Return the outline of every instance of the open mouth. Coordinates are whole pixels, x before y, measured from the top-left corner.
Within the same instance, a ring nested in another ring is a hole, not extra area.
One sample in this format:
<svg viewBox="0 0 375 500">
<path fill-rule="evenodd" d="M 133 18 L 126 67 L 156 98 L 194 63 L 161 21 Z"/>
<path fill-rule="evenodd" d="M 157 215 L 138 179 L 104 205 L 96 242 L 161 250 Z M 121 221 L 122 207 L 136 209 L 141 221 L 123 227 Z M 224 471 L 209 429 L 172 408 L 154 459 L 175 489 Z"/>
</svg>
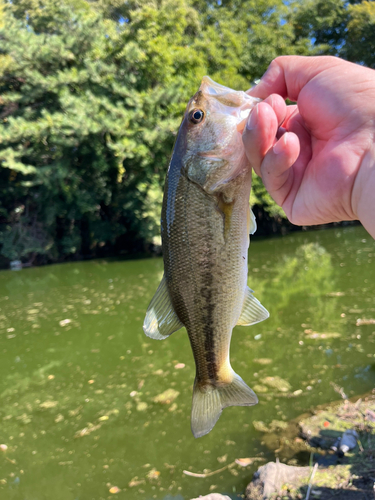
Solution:
<svg viewBox="0 0 375 500">
<path fill-rule="evenodd" d="M 219 157 L 213 154 L 213 152 L 200 152 L 199 151 L 198 156 L 203 157 L 212 161 L 220 162 L 223 161 L 222 158 Z"/>
<path fill-rule="evenodd" d="M 238 121 L 237 128 L 238 132 L 242 134 L 246 124 L 250 111 L 260 99 L 254 98 L 242 91 L 236 91 L 217 83 L 207 76 L 202 79 L 200 90 L 207 96 L 213 97 L 223 105 L 227 107 L 228 114 L 235 115 Z"/>
</svg>

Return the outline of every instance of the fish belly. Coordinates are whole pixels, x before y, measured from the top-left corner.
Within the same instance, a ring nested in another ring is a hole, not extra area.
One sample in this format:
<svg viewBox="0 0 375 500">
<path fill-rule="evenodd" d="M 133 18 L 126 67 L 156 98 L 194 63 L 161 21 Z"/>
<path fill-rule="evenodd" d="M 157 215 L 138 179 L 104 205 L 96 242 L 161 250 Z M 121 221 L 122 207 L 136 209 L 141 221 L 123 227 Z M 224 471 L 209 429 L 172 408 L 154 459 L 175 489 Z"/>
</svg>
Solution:
<svg viewBox="0 0 375 500">
<path fill-rule="evenodd" d="M 216 196 L 209 195 L 201 188 L 181 175 L 179 179 L 173 202 L 165 208 L 174 211 L 173 217 L 169 216 L 170 225 L 163 223 L 163 250 L 166 282 L 174 309 L 178 317 L 187 329 L 196 365 L 196 379 L 199 386 L 229 384 L 233 376 L 229 361 L 229 349 L 232 330 L 239 318 L 241 313 L 247 279 L 247 255 L 249 239 L 247 232 L 247 215 L 250 179 L 242 179 L 239 190 L 234 200 L 224 212 L 219 208 Z M 165 216 L 162 221 L 169 220 Z"/>
</svg>

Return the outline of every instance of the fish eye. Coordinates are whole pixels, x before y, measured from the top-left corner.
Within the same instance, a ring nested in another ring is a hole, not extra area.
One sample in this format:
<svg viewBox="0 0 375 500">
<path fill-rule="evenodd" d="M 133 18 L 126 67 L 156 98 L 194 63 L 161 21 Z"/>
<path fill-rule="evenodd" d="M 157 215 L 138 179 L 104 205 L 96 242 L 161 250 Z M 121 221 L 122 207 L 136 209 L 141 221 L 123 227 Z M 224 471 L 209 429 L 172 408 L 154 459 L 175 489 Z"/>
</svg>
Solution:
<svg viewBox="0 0 375 500">
<path fill-rule="evenodd" d="M 204 112 L 200 109 L 194 109 L 190 112 L 189 119 L 192 123 L 197 124 L 201 122 L 203 120 L 204 116 Z"/>
</svg>

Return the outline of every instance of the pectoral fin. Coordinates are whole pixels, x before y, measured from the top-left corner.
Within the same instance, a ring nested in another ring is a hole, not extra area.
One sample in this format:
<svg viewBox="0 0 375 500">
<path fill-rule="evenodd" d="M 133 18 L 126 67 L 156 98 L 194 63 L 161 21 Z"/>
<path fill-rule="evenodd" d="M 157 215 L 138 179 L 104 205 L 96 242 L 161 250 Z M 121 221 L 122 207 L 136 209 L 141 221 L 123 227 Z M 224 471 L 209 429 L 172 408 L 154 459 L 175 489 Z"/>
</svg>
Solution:
<svg viewBox="0 0 375 500">
<path fill-rule="evenodd" d="M 253 295 L 249 287 L 246 287 L 244 301 L 242 310 L 241 315 L 236 325 L 248 326 L 263 321 L 269 317 L 269 313 L 262 305 Z"/>
<path fill-rule="evenodd" d="M 166 338 L 176 331 L 180 329 L 183 325 L 176 315 L 172 305 L 167 287 L 165 277 L 163 276 L 158 288 L 147 310 L 143 326 L 144 333 L 149 337 L 154 339 L 161 340 Z"/>
</svg>

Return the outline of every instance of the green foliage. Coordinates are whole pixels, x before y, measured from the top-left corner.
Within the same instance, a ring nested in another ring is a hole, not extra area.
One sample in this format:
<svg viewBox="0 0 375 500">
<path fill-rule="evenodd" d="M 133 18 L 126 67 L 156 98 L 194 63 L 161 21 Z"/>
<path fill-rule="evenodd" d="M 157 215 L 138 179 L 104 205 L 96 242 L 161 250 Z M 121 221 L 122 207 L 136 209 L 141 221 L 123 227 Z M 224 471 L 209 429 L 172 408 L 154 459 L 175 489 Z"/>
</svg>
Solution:
<svg viewBox="0 0 375 500">
<path fill-rule="evenodd" d="M 253 171 L 252 176 L 252 186 L 250 198 L 250 204 L 257 207 L 262 209 L 273 218 L 286 218 L 285 213 L 282 208 L 275 204 L 275 203 L 265 188 L 260 178 Z"/>
<path fill-rule="evenodd" d="M 119 31 L 118 25 L 105 19 L 85 2 L 60 3 L 52 1 L 40 8 L 40 2 L 27 3 L 15 2 L 4 10 L 4 22 L 1 33 L 2 47 L 0 76 L 1 102 L 0 146 L 1 176 L 7 191 L 0 210 L 7 225 L 21 205 L 26 206 L 28 213 L 37 214 L 37 222 L 43 226 L 54 242 L 49 251 L 50 258 L 78 253 L 90 253 L 94 248 L 114 244 L 119 236 L 130 233 L 132 239 L 143 231 L 142 236 L 151 236 L 143 229 L 149 222 L 134 216 L 142 211 L 145 194 L 144 184 L 151 184 L 172 145 L 172 134 L 177 128 L 177 116 L 181 111 L 179 103 L 176 111 L 170 113 L 170 107 L 176 106 L 175 91 L 176 82 L 171 82 L 170 73 L 163 68 L 161 56 L 158 61 L 153 48 L 139 37 L 139 43 L 134 42 L 137 32 L 147 32 L 146 28 L 136 24 Z M 19 258 L 24 255 L 23 245 L 16 245 L 17 239 L 4 236 L 8 242 L 14 240 Z M 151 82 L 150 60 L 154 60 L 156 82 Z M 145 18 L 151 22 L 154 13 L 144 11 Z M 21 215 L 20 223 L 27 227 L 27 222 Z M 181 11 L 176 17 L 184 17 Z"/>
<path fill-rule="evenodd" d="M 359 1 L 333 0 L 305 0 L 301 2 L 297 2 L 294 7 L 293 22 L 297 40 L 313 39 L 317 53 L 335 55 L 351 61 L 375 68 L 375 2 L 366 0 Z"/>
<path fill-rule="evenodd" d="M 27 257 L 32 260 L 38 255 L 43 255 L 47 254 L 52 244 L 42 225 L 35 220 L 31 220 L 23 216 L 22 220 L 6 227 L 1 234 L 0 241 L 2 245 L 2 255 L 10 260 L 19 260 Z"/>
<path fill-rule="evenodd" d="M 344 53 L 349 60 L 362 63 L 375 69 L 375 3 L 372 1 L 363 1 L 362 3 L 348 6 L 349 16 L 349 20 L 347 26 L 348 31 L 347 36 L 347 43 Z"/>
<path fill-rule="evenodd" d="M 372 65 L 374 9 L 372 1 L 349 5 L 342 2 L 306 0 L 297 4 L 286 4 L 281 0 L 224 0 L 220 2 L 204 0 L 62 0 L 14 0 L 0 4 L 0 220 L 1 254 L 10 259 L 28 259 L 36 255 L 51 261 L 72 256 L 89 256 L 140 250 L 159 233 L 158 224 L 162 191 L 168 160 L 186 102 L 196 90 L 203 75 L 208 74 L 218 81 L 234 88 L 248 88 L 254 80 L 261 76 L 272 59 L 281 54 L 345 51 L 348 57 Z M 259 179 L 254 179 L 253 202 L 272 218 L 283 216 L 264 189 Z M 355 41 L 360 38 L 370 42 L 361 52 Z M 315 49 L 308 40 L 315 36 Z"/>
</svg>

